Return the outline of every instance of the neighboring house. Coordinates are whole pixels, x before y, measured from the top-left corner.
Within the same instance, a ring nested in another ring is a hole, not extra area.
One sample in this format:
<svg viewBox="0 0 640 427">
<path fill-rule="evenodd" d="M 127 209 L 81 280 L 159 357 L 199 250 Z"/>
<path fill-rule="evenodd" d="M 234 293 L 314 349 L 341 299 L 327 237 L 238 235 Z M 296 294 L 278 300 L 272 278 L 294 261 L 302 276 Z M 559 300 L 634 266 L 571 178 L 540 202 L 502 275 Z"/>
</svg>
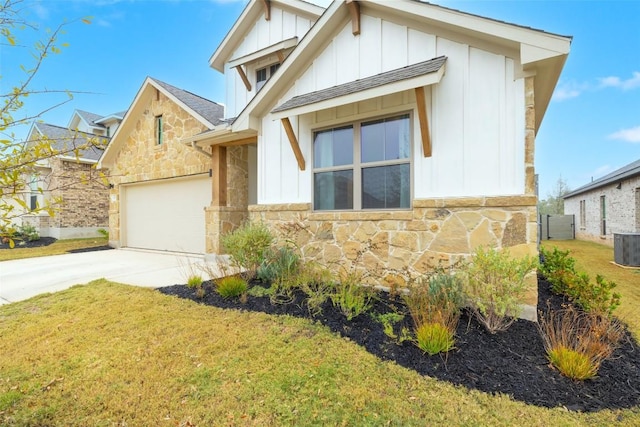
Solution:
<svg viewBox="0 0 640 427">
<path fill-rule="evenodd" d="M 211 170 L 211 204 L 205 198 L 194 209 L 207 206 L 203 215 L 206 253 L 221 253 L 220 236 L 248 218 L 259 219 L 276 228 L 297 223 L 297 242 L 305 258 L 381 274 L 390 285 L 430 270 L 440 263 L 451 264 L 469 255 L 479 244 L 511 248 L 513 254 L 535 254 L 537 237 L 534 155 L 535 137 L 568 54 L 572 39 L 417 1 L 335 1 L 326 9 L 298 0 L 251 1 L 211 57 L 210 66 L 226 76 L 226 118 L 209 129 L 174 128 L 172 140 L 183 144 L 182 156 L 195 156 L 200 149 L 212 152 L 199 171 Z M 192 163 L 179 156 L 168 160 L 158 153 L 150 123 L 143 141 L 121 131 L 159 115 L 146 100 L 144 107 L 132 108 L 100 163 L 112 169 L 132 167 L 137 181 L 171 176 L 168 170 Z M 129 226 L 129 187 L 114 180 L 111 209 L 113 245 L 132 246 L 131 235 L 137 232 Z M 141 166 L 165 162 L 162 176 L 140 177 Z M 532 291 L 527 303 L 535 305 L 535 295 Z M 172 197 L 165 197 L 165 204 L 174 204 Z"/>
<path fill-rule="evenodd" d="M 45 210 L 35 214 L 26 213 L 19 218 L 21 223 L 35 226 L 41 235 L 61 239 L 98 236 L 98 228 L 108 228 L 108 186 L 94 167 L 104 150 L 94 146 L 108 143 L 108 132 L 115 131 L 124 114 L 119 113 L 105 117 L 77 110 L 73 114 L 68 127 L 62 127 L 46 123 L 34 122 L 27 137 L 27 143 L 45 138 L 58 153 L 50 158 L 39 161 L 30 180 L 30 191 L 25 194 L 27 205 L 31 210 L 52 203 L 56 204 L 55 213 L 52 217 Z M 75 151 L 73 147 L 91 147 Z"/>
<path fill-rule="evenodd" d="M 564 195 L 564 215 L 574 215 L 575 221 L 575 234 L 577 239 L 594 241 L 613 246 L 614 242 L 613 233 L 627 233 L 640 232 L 640 160 L 637 160 L 605 176 Z"/>
</svg>

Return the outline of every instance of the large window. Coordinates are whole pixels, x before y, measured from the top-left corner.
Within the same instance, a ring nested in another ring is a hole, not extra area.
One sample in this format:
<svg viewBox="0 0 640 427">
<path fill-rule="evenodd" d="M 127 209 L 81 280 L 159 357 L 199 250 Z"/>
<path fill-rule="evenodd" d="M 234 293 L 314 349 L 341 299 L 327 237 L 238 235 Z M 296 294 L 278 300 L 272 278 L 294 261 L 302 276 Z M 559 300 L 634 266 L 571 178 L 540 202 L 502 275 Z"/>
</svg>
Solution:
<svg viewBox="0 0 640 427">
<path fill-rule="evenodd" d="M 266 82 L 277 70 L 280 66 L 280 62 L 266 67 L 256 70 L 256 91 L 259 91 L 263 87 Z"/>
<path fill-rule="evenodd" d="M 410 207 L 411 190 L 410 183 L 410 118 L 408 114 L 372 121 L 359 122 L 345 126 L 319 131 L 314 134 L 314 210 L 401 209 Z"/>
</svg>

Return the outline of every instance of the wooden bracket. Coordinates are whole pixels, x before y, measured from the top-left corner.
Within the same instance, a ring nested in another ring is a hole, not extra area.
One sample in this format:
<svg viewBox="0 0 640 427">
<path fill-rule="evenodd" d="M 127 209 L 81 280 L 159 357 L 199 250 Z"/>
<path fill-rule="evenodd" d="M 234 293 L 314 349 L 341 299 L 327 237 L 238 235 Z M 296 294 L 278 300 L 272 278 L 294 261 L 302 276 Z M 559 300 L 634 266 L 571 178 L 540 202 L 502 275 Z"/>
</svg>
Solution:
<svg viewBox="0 0 640 427">
<path fill-rule="evenodd" d="M 420 85 L 420 87 L 415 88 L 415 92 L 421 136 L 422 141 L 423 153 L 424 157 L 432 157 L 432 150 L 429 127 L 426 108 L 426 99 L 424 87 Z"/>
<path fill-rule="evenodd" d="M 294 152 L 300 170 L 304 171 L 306 166 L 305 164 L 305 160 L 301 151 L 296 137 L 291 124 L 288 117 L 286 117 L 281 119 L 282 124 L 288 137 L 291 146 Z"/>
<path fill-rule="evenodd" d="M 270 20 L 271 14 L 270 15 L 271 7 L 270 9 L 271 4 L 270 0 L 262 0 L 265 10 L 265 20 L 268 21 Z"/>
<path fill-rule="evenodd" d="M 351 17 L 352 25 L 352 35 L 359 35 L 361 30 L 360 21 L 360 6 L 358 1 L 354 0 L 345 0 L 346 5 L 348 6 Z"/>
<path fill-rule="evenodd" d="M 247 91 L 251 91 L 252 87 L 241 65 L 239 65 L 235 67 L 237 71 L 247 90 Z"/>
</svg>

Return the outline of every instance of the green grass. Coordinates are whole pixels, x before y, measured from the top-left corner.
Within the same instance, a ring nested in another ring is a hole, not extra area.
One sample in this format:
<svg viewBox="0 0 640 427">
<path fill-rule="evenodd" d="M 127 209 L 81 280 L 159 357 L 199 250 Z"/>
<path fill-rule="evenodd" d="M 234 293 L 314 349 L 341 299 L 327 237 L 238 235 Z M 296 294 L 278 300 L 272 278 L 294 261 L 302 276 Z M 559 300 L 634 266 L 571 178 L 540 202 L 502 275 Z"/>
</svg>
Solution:
<svg viewBox="0 0 640 427">
<path fill-rule="evenodd" d="M 608 246 L 586 241 L 574 240 L 566 241 L 543 241 L 543 247 L 550 249 L 557 247 L 561 250 L 570 250 L 570 256 L 576 259 L 576 266 L 577 270 L 586 272 L 594 281 L 597 274 L 601 274 L 606 279 L 614 282 L 618 285 L 613 291 L 621 293 L 621 305 L 612 313 L 625 322 L 633 333 L 636 339 L 640 339 L 640 269 L 630 269 L 620 267 L 612 263 L 614 259 L 613 248 Z"/>
<path fill-rule="evenodd" d="M 160 294 L 156 291 L 100 281 L 0 307 L 0 425 L 100 426 L 125 425 L 145 426 L 274 425 L 385 425 L 414 426 L 434 425 L 503 426 L 640 425 L 640 410 L 603 411 L 595 414 L 572 413 L 562 409 L 544 409 L 513 401 L 506 395 L 491 395 L 450 385 L 380 360 L 353 343 L 308 320 L 214 308 Z"/>
<path fill-rule="evenodd" d="M 0 261 L 55 255 L 63 254 L 71 250 L 81 249 L 107 245 L 108 241 L 107 238 L 101 237 L 97 237 L 94 238 L 59 240 L 50 245 L 42 247 L 5 249 L 0 250 Z"/>
</svg>

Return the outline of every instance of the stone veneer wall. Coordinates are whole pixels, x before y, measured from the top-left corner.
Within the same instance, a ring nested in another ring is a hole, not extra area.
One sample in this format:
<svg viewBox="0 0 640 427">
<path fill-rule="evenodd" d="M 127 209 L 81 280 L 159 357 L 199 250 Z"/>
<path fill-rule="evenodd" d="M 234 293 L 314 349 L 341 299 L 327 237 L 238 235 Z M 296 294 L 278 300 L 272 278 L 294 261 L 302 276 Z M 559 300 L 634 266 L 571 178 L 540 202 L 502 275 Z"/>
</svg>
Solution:
<svg viewBox="0 0 640 427">
<path fill-rule="evenodd" d="M 404 286 L 409 279 L 433 270 L 436 266 L 449 266 L 468 258 L 475 248 L 483 245 L 509 249 L 513 256 L 537 255 L 537 231 L 536 198 L 531 196 L 464 198 L 414 200 L 412 211 L 348 212 L 312 212 L 310 204 L 266 205 L 254 205 L 249 207 L 251 218 L 268 224 L 282 236 L 282 230 L 297 229 L 293 238 L 305 259 L 317 261 L 326 266 L 338 266 L 361 272 L 366 276 L 374 273 L 368 283 L 391 286 Z M 531 290 L 525 302 L 534 306 L 537 301 L 537 288 L 531 280 Z"/>
<path fill-rule="evenodd" d="M 207 208 L 205 213 L 207 238 L 206 236 L 206 253 L 223 253 L 223 248 L 220 241 L 221 236 L 231 231 L 243 223 L 248 217 L 248 149 L 246 146 L 226 147 L 227 163 L 227 202 L 225 206 L 211 206 Z"/>
<path fill-rule="evenodd" d="M 108 180 L 115 186 L 110 192 L 109 215 L 110 245 L 120 247 L 120 185 L 168 178 L 188 176 L 207 172 L 211 167 L 211 159 L 179 141 L 180 139 L 200 133 L 207 129 L 203 124 L 161 93 L 156 93 L 149 101 L 128 135 L 119 135 L 127 139 L 118 154 Z M 163 116 L 164 137 L 162 146 L 155 143 L 155 118 L 158 114 Z"/>
</svg>

